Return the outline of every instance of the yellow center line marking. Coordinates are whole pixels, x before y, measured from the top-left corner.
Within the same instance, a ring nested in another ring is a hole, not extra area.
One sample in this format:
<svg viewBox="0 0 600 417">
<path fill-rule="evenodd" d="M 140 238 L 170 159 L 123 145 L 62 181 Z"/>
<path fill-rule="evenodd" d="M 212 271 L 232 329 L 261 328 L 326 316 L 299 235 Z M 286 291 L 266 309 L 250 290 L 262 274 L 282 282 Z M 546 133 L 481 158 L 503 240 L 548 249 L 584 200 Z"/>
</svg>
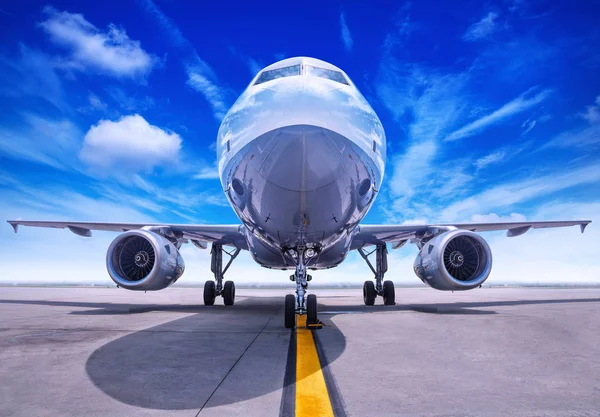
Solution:
<svg viewBox="0 0 600 417">
<path fill-rule="evenodd" d="M 295 417 L 333 417 L 334 415 L 328 392 L 311 330 L 306 327 L 306 315 L 297 315 L 296 330 L 297 341 L 296 350 L 297 354 L 296 367 L 296 387 L 295 410 Z"/>
</svg>

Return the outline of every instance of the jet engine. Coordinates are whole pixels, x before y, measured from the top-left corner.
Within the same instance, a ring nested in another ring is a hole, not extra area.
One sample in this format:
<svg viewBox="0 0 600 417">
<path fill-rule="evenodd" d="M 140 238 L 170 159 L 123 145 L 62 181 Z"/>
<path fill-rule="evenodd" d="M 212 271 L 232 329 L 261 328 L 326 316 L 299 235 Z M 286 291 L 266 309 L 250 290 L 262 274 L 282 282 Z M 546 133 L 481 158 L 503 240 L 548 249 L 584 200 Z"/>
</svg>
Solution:
<svg viewBox="0 0 600 417">
<path fill-rule="evenodd" d="M 465 230 L 452 230 L 443 233 L 426 242 L 421 249 L 414 263 L 414 270 L 417 276 L 426 284 L 438 290 L 468 290 L 479 286 L 487 279 L 491 271 L 492 263 L 492 255 L 488 244 L 482 237 L 475 233 Z"/>
<path fill-rule="evenodd" d="M 126 232 L 116 238 L 109 247 L 106 260 L 108 272 L 113 281 L 121 287 L 131 290 L 158 290 L 163 289 L 172 284 L 183 274 L 185 267 L 182 257 L 174 244 L 160 235 L 147 230 L 140 229 Z"/>
</svg>

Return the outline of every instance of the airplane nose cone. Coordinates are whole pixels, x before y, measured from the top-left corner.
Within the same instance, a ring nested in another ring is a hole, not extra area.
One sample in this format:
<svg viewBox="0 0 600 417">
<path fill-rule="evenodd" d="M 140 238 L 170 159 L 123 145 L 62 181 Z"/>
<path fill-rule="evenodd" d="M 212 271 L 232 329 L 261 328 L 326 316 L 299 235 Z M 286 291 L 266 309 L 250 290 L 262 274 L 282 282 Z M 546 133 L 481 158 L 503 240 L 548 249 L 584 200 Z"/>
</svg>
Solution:
<svg viewBox="0 0 600 417">
<path fill-rule="evenodd" d="M 343 137 L 325 129 L 319 127 L 307 125 L 285 126 L 272 132 L 272 137 L 262 154 L 263 158 L 257 158 L 253 161 L 255 169 L 269 182 L 287 190 L 305 192 L 320 188 L 335 181 L 345 173 L 341 160 L 344 148 Z"/>
</svg>

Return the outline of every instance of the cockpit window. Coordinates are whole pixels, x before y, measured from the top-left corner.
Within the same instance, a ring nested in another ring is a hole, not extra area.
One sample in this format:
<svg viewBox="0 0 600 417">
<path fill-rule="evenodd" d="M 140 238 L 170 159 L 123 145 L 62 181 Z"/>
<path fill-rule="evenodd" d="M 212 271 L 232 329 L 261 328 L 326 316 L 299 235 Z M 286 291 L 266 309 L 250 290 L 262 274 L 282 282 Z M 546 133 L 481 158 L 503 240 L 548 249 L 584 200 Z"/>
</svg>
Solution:
<svg viewBox="0 0 600 417">
<path fill-rule="evenodd" d="M 311 75 L 332 80 L 344 84 L 349 85 L 348 81 L 342 73 L 338 71 L 321 68 L 308 65 L 305 65 L 305 71 L 307 75 Z"/>
<path fill-rule="evenodd" d="M 279 78 L 291 76 L 300 75 L 301 73 L 301 68 L 300 64 L 291 66 L 262 72 L 256 81 L 254 85 L 256 85 Z"/>
</svg>

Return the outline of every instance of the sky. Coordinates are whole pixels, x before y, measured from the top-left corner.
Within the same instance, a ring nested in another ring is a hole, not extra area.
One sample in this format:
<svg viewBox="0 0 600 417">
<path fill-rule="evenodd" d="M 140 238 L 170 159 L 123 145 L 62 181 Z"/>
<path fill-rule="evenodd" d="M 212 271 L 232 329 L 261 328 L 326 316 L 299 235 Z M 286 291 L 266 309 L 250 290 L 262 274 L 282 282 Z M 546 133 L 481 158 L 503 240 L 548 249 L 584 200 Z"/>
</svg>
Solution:
<svg viewBox="0 0 600 417">
<path fill-rule="evenodd" d="M 286 57 L 309 56 L 325 60 L 345 70 L 380 117 L 387 136 L 388 156 L 383 186 L 364 223 L 415 223 L 593 219 L 584 235 L 576 228 L 533 231 L 515 239 L 500 233 L 485 233 L 495 257 L 489 283 L 600 283 L 600 28 L 597 24 L 600 5 L 589 2 L 507 0 L 478 2 L 333 2 L 271 3 L 187 2 L 176 0 L 109 1 L 105 2 L 7 0 L 0 5 L 0 220 L 22 219 L 179 223 L 238 223 L 225 197 L 217 175 L 215 141 L 221 118 L 261 68 Z M 16 236 L 8 224 L 0 227 L 0 281 L 111 283 L 105 268 L 106 250 L 115 234 L 97 231 L 92 238 L 82 238 L 64 230 L 21 228 Z M 312 283 L 360 283 L 373 274 L 354 252 L 340 268 L 314 273 Z M 237 282 L 283 283 L 290 274 L 259 268 L 245 252 L 234 263 L 227 276 Z M 411 245 L 390 252 L 390 268 L 386 277 L 400 284 L 418 284 L 411 267 L 418 250 Z M 189 245 L 182 248 L 187 270 L 178 283 L 197 284 L 211 278 L 208 253 Z"/>
</svg>

